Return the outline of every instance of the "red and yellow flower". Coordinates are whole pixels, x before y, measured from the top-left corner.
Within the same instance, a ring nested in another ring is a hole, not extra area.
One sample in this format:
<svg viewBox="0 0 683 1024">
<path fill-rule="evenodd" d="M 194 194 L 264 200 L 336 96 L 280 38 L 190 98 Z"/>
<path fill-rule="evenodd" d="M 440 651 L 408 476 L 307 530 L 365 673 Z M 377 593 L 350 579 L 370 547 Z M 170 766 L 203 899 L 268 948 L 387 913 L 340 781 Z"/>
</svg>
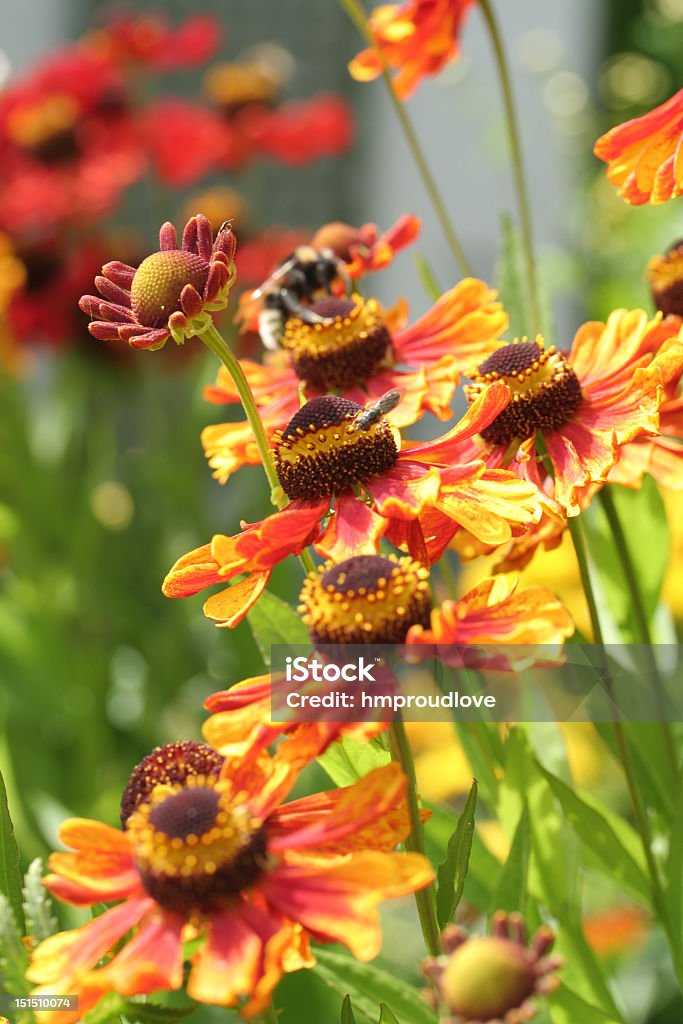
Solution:
<svg viewBox="0 0 683 1024">
<path fill-rule="evenodd" d="M 517 581 L 499 577 L 484 580 L 457 600 L 447 600 L 432 608 L 428 570 L 409 556 L 358 555 L 337 564 L 328 562 L 307 578 L 301 593 L 299 610 L 314 645 L 367 644 L 403 644 L 406 655 L 412 645 L 451 648 L 472 645 L 559 645 L 574 631 L 571 617 L 553 594 L 544 587 L 517 587 Z M 290 724 L 273 721 L 273 694 L 278 692 L 279 678 L 266 675 L 246 680 L 209 697 L 204 706 L 213 713 L 202 729 L 207 743 L 226 756 L 256 755 L 284 732 L 287 738 L 278 748 L 278 755 L 297 764 L 320 754 L 342 735 L 366 739 L 385 728 L 387 724 L 361 720 L 339 721 L 316 720 Z M 330 693 L 330 683 L 325 683 L 324 691 Z"/>
<path fill-rule="evenodd" d="M 404 214 L 388 229 L 382 234 L 376 224 L 368 222 L 357 229 L 342 222 L 332 222 L 321 227 L 313 237 L 310 244 L 317 248 L 330 248 L 346 265 L 346 270 L 350 278 L 354 280 L 368 273 L 382 270 L 391 264 L 396 253 L 416 240 L 421 230 L 421 219 L 413 214 Z"/>
<path fill-rule="evenodd" d="M 473 383 L 466 389 L 470 400 L 480 397 L 495 383 L 505 382 L 511 388 L 512 400 L 472 445 L 471 456 L 485 458 L 490 466 L 510 465 L 525 479 L 533 480 L 543 491 L 553 491 L 555 503 L 570 515 L 577 515 L 594 485 L 605 481 L 629 443 L 642 436 L 656 436 L 660 431 L 660 407 L 665 397 L 665 384 L 681 373 L 683 356 L 679 319 L 656 316 L 650 321 L 643 311 L 616 310 L 605 322 L 588 322 L 579 329 L 567 356 L 553 346 L 546 348 L 542 338 L 503 344 L 470 375 Z M 547 456 L 552 466 L 553 484 L 541 463 Z M 540 441 L 543 447 L 538 453 L 536 447 Z"/>
<path fill-rule="evenodd" d="M 204 63 L 214 55 L 221 41 L 221 25 L 217 19 L 207 14 L 190 15 L 174 28 L 159 11 L 152 13 L 121 13 L 108 18 L 105 23 L 85 33 L 79 41 L 80 49 L 103 58 L 127 71 L 135 71 L 151 69 L 165 71 L 191 67 Z"/>
<path fill-rule="evenodd" d="M 304 405 L 275 437 L 274 454 L 279 481 L 291 504 L 260 522 L 247 525 L 235 536 L 216 535 L 211 542 L 183 556 L 171 569 L 162 587 L 168 597 L 187 597 L 214 584 L 225 583 L 246 572 L 247 578 L 211 597 L 203 607 L 206 615 L 222 625 L 233 627 L 257 600 L 266 585 L 273 567 L 289 554 L 298 554 L 311 543 L 324 555 L 338 561 L 356 554 L 375 554 L 383 535 L 425 564 L 431 562 L 430 547 L 441 550 L 462 526 L 483 542 L 502 545 L 540 515 L 537 488 L 510 471 L 488 468 L 482 460 L 461 461 L 460 455 L 471 437 L 484 429 L 508 406 L 509 389 L 502 383 L 487 389 L 449 433 L 431 442 L 415 443 L 399 451 L 391 425 L 382 416 L 365 429 L 357 425 L 364 408 L 342 397 L 319 397 Z M 429 509 L 440 518 L 428 521 L 429 535 L 424 535 L 422 521 Z"/>
<path fill-rule="evenodd" d="M 384 899 L 407 894 L 430 884 L 434 871 L 422 855 L 391 853 L 410 830 L 405 798 L 406 779 L 396 764 L 375 770 L 354 785 L 282 804 L 296 780 L 297 772 L 284 762 L 263 757 L 248 764 L 227 761 L 220 776 L 190 774 L 179 782 L 163 782 L 138 802 L 122 831 L 95 821 L 72 819 L 63 824 L 59 838 L 71 851 L 52 854 L 45 884 L 53 895 L 78 906 L 117 903 L 86 925 L 48 938 L 35 949 L 28 975 L 41 992 L 79 994 L 79 1011 L 56 1011 L 62 1024 L 78 1020 L 109 991 L 128 996 L 181 987 L 185 959 L 192 964 L 186 991 L 200 1002 L 236 1006 L 248 1017 L 264 1008 L 282 975 L 314 964 L 309 942 L 341 942 L 360 960 L 371 960 L 379 951 L 382 938 L 375 906 Z"/>
<path fill-rule="evenodd" d="M 143 260 L 137 269 L 117 261 L 106 264 L 94 282 L 101 296 L 84 295 L 79 303 L 81 309 L 94 319 L 88 326 L 92 336 L 104 341 L 125 340 L 134 349 L 159 349 L 172 336 L 177 343 L 202 332 L 212 323 L 211 312 L 225 307 L 234 275 L 235 236 L 229 227 L 222 227 L 214 241 L 210 222 L 201 214 L 190 219 L 185 227 L 180 246 L 174 226 L 167 222 L 160 229 L 160 249 Z"/>
<path fill-rule="evenodd" d="M 402 401 L 387 417 L 393 426 L 402 427 L 415 423 L 426 411 L 446 420 L 452 415 L 450 405 L 461 373 L 498 346 L 500 334 L 507 328 L 508 318 L 495 294 L 484 282 L 467 277 L 443 295 L 430 310 L 409 327 L 401 324 L 405 317 L 401 309 L 385 313 L 376 298 L 324 299 L 311 307 L 332 320 L 329 326 L 310 326 L 295 318 L 288 320 L 282 342 L 283 351 L 267 354 L 265 365 L 247 360 L 241 362 L 269 434 L 282 429 L 299 410 L 299 388 L 304 384 L 306 397 L 314 398 L 333 388 L 352 403 L 365 404 L 396 388 L 401 391 Z M 202 432 L 202 443 L 216 478 L 223 482 L 241 465 L 258 463 L 258 454 L 247 422 L 211 425 Z M 219 369 L 216 385 L 204 391 L 209 401 L 235 403 L 240 399 L 228 373 Z"/>
<path fill-rule="evenodd" d="M 459 36 L 469 9 L 477 0 L 408 0 L 400 5 L 382 5 L 373 11 L 369 20 L 369 27 L 387 65 L 398 72 L 393 80 L 397 94 L 403 99 L 408 98 L 424 77 L 438 74 L 446 64 L 457 57 L 459 52 Z M 369 48 L 358 54 L 349 64 L 349 70 L 353 78 L 362 82 L 374 80 L 381 74 L 383 67 L 382 61 L 374 48 Z"/>
<path fill-rule="evenodd" d="M 607 176 L 610 182 L 617 186 L 619 195 L 630 205 L 641 205 L 648 202 L 657 205 L 679 196 L 683 191 L 683 90 L 679 90 L 674 96 L 645 115 L 628 121 L 613 128 L 597 140 L 594 149 L 595 155 L 608 164 Z"/>
</svg>

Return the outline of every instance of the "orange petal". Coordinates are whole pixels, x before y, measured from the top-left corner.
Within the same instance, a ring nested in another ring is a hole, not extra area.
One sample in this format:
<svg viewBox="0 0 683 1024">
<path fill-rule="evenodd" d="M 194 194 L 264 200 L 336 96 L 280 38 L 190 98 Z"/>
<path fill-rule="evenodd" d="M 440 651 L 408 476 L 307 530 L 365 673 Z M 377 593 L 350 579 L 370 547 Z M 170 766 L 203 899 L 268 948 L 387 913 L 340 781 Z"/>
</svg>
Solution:
<svg viewBox="0 0 683 1024">
<path fill-rule="evenodd" d="M 234 628 L 245 616 L 253 606 L 266 588 L 270 577 L 270 570 L 263 572 L 254 572 L 241 581 L 212 596 L 205 602 L 203 609 L 205 616 L 215 622 L 220 627 Z"/>
</svg>

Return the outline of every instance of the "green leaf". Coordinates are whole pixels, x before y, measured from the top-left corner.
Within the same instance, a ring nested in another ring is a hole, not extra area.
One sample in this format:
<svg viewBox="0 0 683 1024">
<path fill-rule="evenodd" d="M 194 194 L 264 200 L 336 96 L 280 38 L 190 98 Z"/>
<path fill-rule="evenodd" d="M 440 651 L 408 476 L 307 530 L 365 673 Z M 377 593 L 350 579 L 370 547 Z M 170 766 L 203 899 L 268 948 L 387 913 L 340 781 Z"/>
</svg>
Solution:
<svg viewBox="0 0 683 1024">
<path fill-rule="evenodd" d="M 46 889 L 42 884 L 43 864 L 40 858 L 36 858 L 30 865 L 24 879 L 23 896 L 23 904 L 25 915 L 27 933 L 41 941 L 56 933 L 59 929 L 58 923 L 52 912 L 52 905 Z"/>
<path fill-rule="evenodd" d="M 13 911 L 7 898 L 0 892 L 0 987 L 9 993 L 19 995 L 25 994 L 26 988 L 25 973 L 28 967 L 29 961 L 28 953 L 22 939 L 22 934 L 17 925 Z"/>
<path fill-rule="evenodd" d="M 423 1002 L 418 990 L 399 978 L 369 964 L 361 963 L 344 954 L 316 947 L 316 965 L 311 969 L 319 978 L 342 997 L 349 996 L 357 1013 L 361 1014 L 374 1024 L 377 1019 L 377 1005 L 384 1003 L 390 1006 L 404 1024 L 436 1024 L 436 1014 Z"/>
<path fill-rule="evenodd" d="M 343 1000 L 340 1019 L 340 1024 L 356 1024 L 355 1018 L 353 1012 L 350 996 L 347 994 Z"/>
<path fill-rule="evenodd" d="M 300 644 L 310 646 L 310 640 L 306 628 L 297 613 L 285 602 L 266 590 L 248 614 L 247 619 L 259 650 L 267 667 L 271 666 L 271 645 L 296 645 Z"/>
<path fill-rule="evenodd" d="M 626 541 L 637 578 L 648 618 L 652 619 L 658 607 L 665 574 L 669 566 L 670 552 L 669 534 L 666 525 L 666 514 L 662 498 L 656 483 L 652 477 L 646 475 L 639 490 L 612 486 L 610 493 L 626 535 Z M 591 560 L 596 569 L 607 604 L 624 640 L 631 643 L 640 642 L 634 624 L 632 603 L 607 519 L 598 501 L 592 502 L 585 516 Z M 629 529 L 633 524 L 637 524 L 637 529 Z M 643 537 L 647 537 L 647 543 L 643 543 Z"/>
<path fill-rule="evenodd" d="M 457 825 L 448 843 L 445 860 L 438 866 L 437 877 L 436 909 L 439 926 L 442 928 L 452 920 L 462 895 L 467 874 L 475 824 L 475 814 L 478 792 L 477 780 L 474 780 L 463 810 L 458 819 Z"/>
<path fill-rule="evenodd" d="M 427 294 L 433 301 L 437 301 L 441 297 L 443 290 L 437 281 L 433 270 L 425 257 L 420 253 L 415 253 L 414 259 L 419 278 Z"/>
<path fill-rule="evenodd" d="M 506 772 L 500 788 L 501 796 L 498 807 L 499 817 L 510 835 L 516 826 L 524 805 L 528 803 L 532 845 L 532 856 L 529 868 L 529 894 L 545 905 L 558 922 L 558 951 L 566 957 L 564 979 L 579 991 L 581 997 L 600 1007 L 617 1021 L 622 1021 L 606 981 L 602 966 L 586 941 L 582 927 L 579 896 L 575 889 L 578 878 L 569 829 L 558 812 L 557 799 L 531 749 L 523 728 L 516 726 L 511 729 L 506 746 Z"/>
<path fill-rule="evenodd" d="M 525 801 L 513 839 L 507 860 L 500 873 L 498 884 L 491 901 L 489 908 L 490 913 L 501 910 L 524 913 L 527 899 L 528 874 L 531 851 L 531 836 L 528 807 Z"/>
<path fill-rule="evenodd" d="M 671 842 L 666 867 L 667 889 L 666 897 L 677 950 L 679 957 L 683 951 L 683 778 L 679 778 L 677 799 L 671 827 Z"/>
<path fill-rule="evenodd" d="M 133 1000 L 128 1000 L 122 1012 L 128 1021 L 135 1021 L 139 1024 L 174 1024 L 174 1022 L 185 1020 L 197 1009 L 197 1004 L 193 1003 L 180 1006 L 168 1006 L 150 1002 L 140 1002 Z"/>
<path fill-rule="evenodd" d="M 380 1018 L 378 1024 L 399 1024 L 399 1021 L 389 1008 L 385 1004 L 381 1004 L 380 1011 L 381 1009 Z"/>
<path fill-rule="evenodd" d="M 124 1011 L 129 1005 L 129 1001 L 123 997 L 115 993 L 109 993 L 96 1004 L 82 1019 L 85 1024 L 108 1024 L 112 1022 L 119 1024 Z M 136 1018 L 132 1017 L 129 1019 L 133 1020 Z"/>
<path fill-rule="evenodd" d="M 24 917 L 22 903 L 22 879 L 19 864 L 19 852 L 10 815 L 4 781 L 0 772 L 0 890 L 7 898 L 12 908 L 18 927 L 23 930 L 24 924 Z"/>
<path fill-rule="evenodd" d="M 335 742 L 328 749 L 318 760 L 325 771 L 337 786 L 349 786 L 376 768 L 386 765 L 390 760 L 390 753 L 375 741 L 359 743 L 345 736 L 341 741 Z"/>
<path fill-rule="evenodd" d="M 628 823 L 602 805 L 596 798 L 573 789 L 539 765 L 553 792 L 560 804 L 567 820 L 579 840 L 586 860 L 648 905 L 650 900 L 650 885 L 644 868 L 643 857 L 638 837 Z"/>
<path fill-rule="evenodd" d="M 588 1003 L 563 983 L 551 997 L 551 1013 L 553 1024 L 575 1024 L 579 1021 L 583 1024 L 620 1024 L 620 1019 Z"/>
</svg>

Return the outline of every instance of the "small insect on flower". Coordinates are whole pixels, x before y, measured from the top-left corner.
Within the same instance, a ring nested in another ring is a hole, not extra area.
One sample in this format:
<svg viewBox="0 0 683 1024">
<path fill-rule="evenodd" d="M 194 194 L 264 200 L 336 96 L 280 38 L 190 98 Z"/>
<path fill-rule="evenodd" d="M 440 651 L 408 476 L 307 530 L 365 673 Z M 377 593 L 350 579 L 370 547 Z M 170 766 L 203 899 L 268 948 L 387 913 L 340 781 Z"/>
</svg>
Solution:
<svg viewBox="0 0 683 1024">
<path fill-rule="evenodd" d="M 357 415 L 353 422 L 353 429 L 357 431 L 367 431 L 384 416 L 392 410 L 399 404 L 403 397 L 401 391 L 397 389 L 392 389 L 381 395 L 377 401 L 368 406 Z"/>
<path fill-rule="evenodd" d="M 244 299 L 237 318 L 245 330 L 255 326 L 265 347 L 275 351 L 280 345 L 287 320 L 294 316 L 310 326 L 330 324 L 335 318 L 327 315 L 324 310 L 318 311 L 310 306 L 318 300 L 337 295 L 350 294 L 351 284 L 344 262 L 330 249 L 301 245 L 285 261 L 281 263 L 263 284 Z"/>
</svg>

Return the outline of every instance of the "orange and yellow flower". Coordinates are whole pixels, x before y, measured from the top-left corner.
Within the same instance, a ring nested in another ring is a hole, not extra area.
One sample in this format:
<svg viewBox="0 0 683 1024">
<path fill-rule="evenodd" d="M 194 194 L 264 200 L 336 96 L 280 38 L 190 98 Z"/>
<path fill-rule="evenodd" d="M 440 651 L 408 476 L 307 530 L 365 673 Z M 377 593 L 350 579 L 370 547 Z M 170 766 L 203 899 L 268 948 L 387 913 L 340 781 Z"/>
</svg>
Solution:
<svg viewBox="0 0 683 1024">
<path fill-rule="evenodd" d="M 457 600 L 447 600 L 432 608 L 428 570 L 409 557 L 358 555 L 337 564 L 329 562 L 307 578 L 301 593 L 299 610 L 314 645 L 363 644 L 402 644 L 406 653 L 412 645 L 444 647 L 432 653 L 451 662 L 455 647 L 505 645 L 504 659 L 515 661 L 509 645 L 560 646 L 574 629 L 570 615 L 551 592 L 542 586 L 518 587 L 516 581 L 501 577 L 486 579 Z M 207 743 L 227 757 L 256 755 L 283 733 L 288 737 L 278 748 L 278 755 L 297 764 L 319 755 L 343 735 L 365 740 L 385 728 L 387 723 L 363 720 L 327 721 L 322 713 L 319 720 L 289 723 L 273 720 L 273 694 L 278 692 L 279 676 L 264 675 L 246 680 L 209 697 L 204 706 L 213 713 L 202 729 Z M 332 687 L 326 682 L 322 690 L 328 694 Z M 522 655 L 528 662 L 529 650 Z M 339 683 L 341 691 L 349 684 Z"/>
<path fill-rule="evenodd" d="M 674 96 L 645 115 L 628 121 L 613 128 L 597 140 L 594 149 L 595 155 L 608 164 L 607 176 L 610 182 L 617 186 L 619 195 L 630 205 L 641 205 L 648 202 L 657 205 L 679 196 L 683 191 L 683 90 L 679 90 Z"/>
<path fill-rule="evenodd" d="M 71 819 L 62 826 L 59 838 L 70 851 L 52 854 L 45 884 L 53 895 L 77 906 L 117 903 L 85 926 L 50 937 L 35 949 L 28 975 L 41 992 L 79 994 L 78 1011 L 57 1011 L 61 1024 L 78 1020 L 109 991 L 128 996 L 181 987 L 185 959 L 192 964 L 186 991 L 196 1001 L 238 1007 L 247 1018 L 263 1009 L 283 974 L 314 964 L 309 942 L 342 942 L 358 960 L 371 960 L 379 951 L 382 936 L 375 906 L 384 899 L 407 894 L 430 884 L 434 873 L 428 861 L 418 854 L 391 852 L 410 830 L 405 797 L 406 779 L 395 763 L 375 770 L 354 785 L 282 804 L 297 778 L 297 770 L 281 761 L 264 757 L 249 763 L 227 762 L 220 775 L 190 775 L 182 781 L 158 785 L 129 815 L 124 832 L 93 820 Z M 193 939 L 191 950 L 182 946 Z"/>
<path fill-rule="evenodd" d="M 204 606 L 204 614 L 221 625 L 233 627 L 246 613 L 264 590 L 273 567 L 289 554 L 298 554 L 311 543 L 326 557 L 339 561 L 356 554 L 376 554 L 382 535 L 426 565 L 431 562 L 430 549 L 441 551 L 461 527 L 487 544 L 504 544 L 541 515 L 537 487 L 507 470 L 489 469 L 481 459 L 462 461 L 460 455 L 474 435 L 486 428 L 507 406 L 510 391 L 503 383 L 488 388 L 470 407 L 466 414 L 447 434 L 430 442 L 416 443 L 399 450 L 392 429 L 383 416 L 365 428 L 357 424 L 364 409 L 343 397 L 319 397 L 304 405 L 276 437 L 274 451 L 277 476 L 291 504 L 261 521 L 247 525 L 235 536 L 216 535 L 211 542 L 183 556 L 171 569 L 162 587 L 168 597 L 187 597 L 214 584 L 225 583 L 246 572 L 247 578 L 211 597 Z M 429 509 L 439 518 L 430 520 L 428 537 L 421 526 Z"/>
<path fill-rule="evenodd" d="M 117 261 L 106 264 L 94 282 L 101 297 L 89 295 L 81 297 L 79 307 L 94 320 L 87 326 L 93 336 L 104 341 L 124 340 L 134 349 L 159 349 L 172 337 L 178 343 L 201 332 L 211 323 L 211 312 L 225 307 L 234 275 L 235 236 L 229 226 L 222 226 L 214 240 L 210 222 L 201 213 L 186 223 L 180 245 L 174 226 L 167 221 L 160 230 L 160 249 L 145 258 L 137 269 Z"/>
<path fill-rule="evenodd" d="M 383 234 L 375 223 L 366 223 L 357 229 L 342 222 L 331 222 L 320 228 L 313 237 L 310 244 L 317 248 L 329 248 L 341 259 L 345 262 L 347 274 L 353 281 L 368 273 L 384 269 L 392 263 L 396 253 L 416 240 L 421 230 L 421 219 L 413 214 L 404 214 L 389 228 Z"/>
<path fill-rule="evenodd" d="M 387 415 L 391 425 L 401 428 L 417 421 L 426 411 L 446 420 L 452 415 L 450 405 L 461 373 L 494 350 L 508 325 L 508 316 L 486 283 L 468 277 L 446 292 L 425 315 L 407 327 L 402 308 L 385 313 L 376 299 L 326 299 L 312 307 L 335 319 L 329 326 L 312 327 L 295 318 L 288 321 L 282 342 L 283 350 L 266 354 L 266 365 L 246 360 L 241 361 L 269 435 L 284 427 L 299 409 L 298 390 L 304 385 L 306 397 L 314 398 L 333 388 L 345 398 L 360 404 L 377 399 L 388 391 L 398 389 L 402 395 L 401 403 Z M 223 482 L 244 464 L 258 464 L 259 458 L 251 429 L 246 421 L 211 425 L 202 432 L 202 443 L 216 478 Z M 215 403 L 236 403 L 240 399 L 228 372 L 220 368 L 215 385 L 205 390 L 205 397 Z"/>
<path fill-rule="evenodd" d="M 457 57 L 459 52 L 459 36 L 467 13 L 476 0 L 408 0 L 400 5 L 382 5 L 373 11 L 369 20 L 369 27 L 387 65 L 398 72 L 393 80 L 397 94 L 403 99 L 409 97 L 424 77 L 438 74 L 446 64 Z M 369 48 L 358 54 L 349 64 L 349 71 L 354 79 L 364 82 L 376 79 L 383 70 L 382 61 L 374 48 Z"/>
<path fill-rule="evenodd" d="M 510 465 L 525 479 L 533 480 L 542 490 L 554 491 L 554 502 L 569 515 L 577 515 L 594 485 L 605 481 L 629 443 L 640 437 L 655 436 L 660 432 L 660 407 L 665 397 L 665 385 L 680 375 L 683 365 L 680 319 L 671 317 L 664 320 L 659 313 L 650 321 L 644 311 L 616 310 L 603 322 L 588 322 L 579 329 L 567 356 L 553 346 L 546 349 L 542 338 L 503 344 L 471 376 L 473 384 L 466 389 L 470 400 L 480 396 L 495 383 L 506 382 L 512 391 L 512 401 L 472 445 L 471 457 L 483 457 L 491 466 Z M 541 464 L 547 456 L 552 465 L 553 484 Z"/>
</svg>

